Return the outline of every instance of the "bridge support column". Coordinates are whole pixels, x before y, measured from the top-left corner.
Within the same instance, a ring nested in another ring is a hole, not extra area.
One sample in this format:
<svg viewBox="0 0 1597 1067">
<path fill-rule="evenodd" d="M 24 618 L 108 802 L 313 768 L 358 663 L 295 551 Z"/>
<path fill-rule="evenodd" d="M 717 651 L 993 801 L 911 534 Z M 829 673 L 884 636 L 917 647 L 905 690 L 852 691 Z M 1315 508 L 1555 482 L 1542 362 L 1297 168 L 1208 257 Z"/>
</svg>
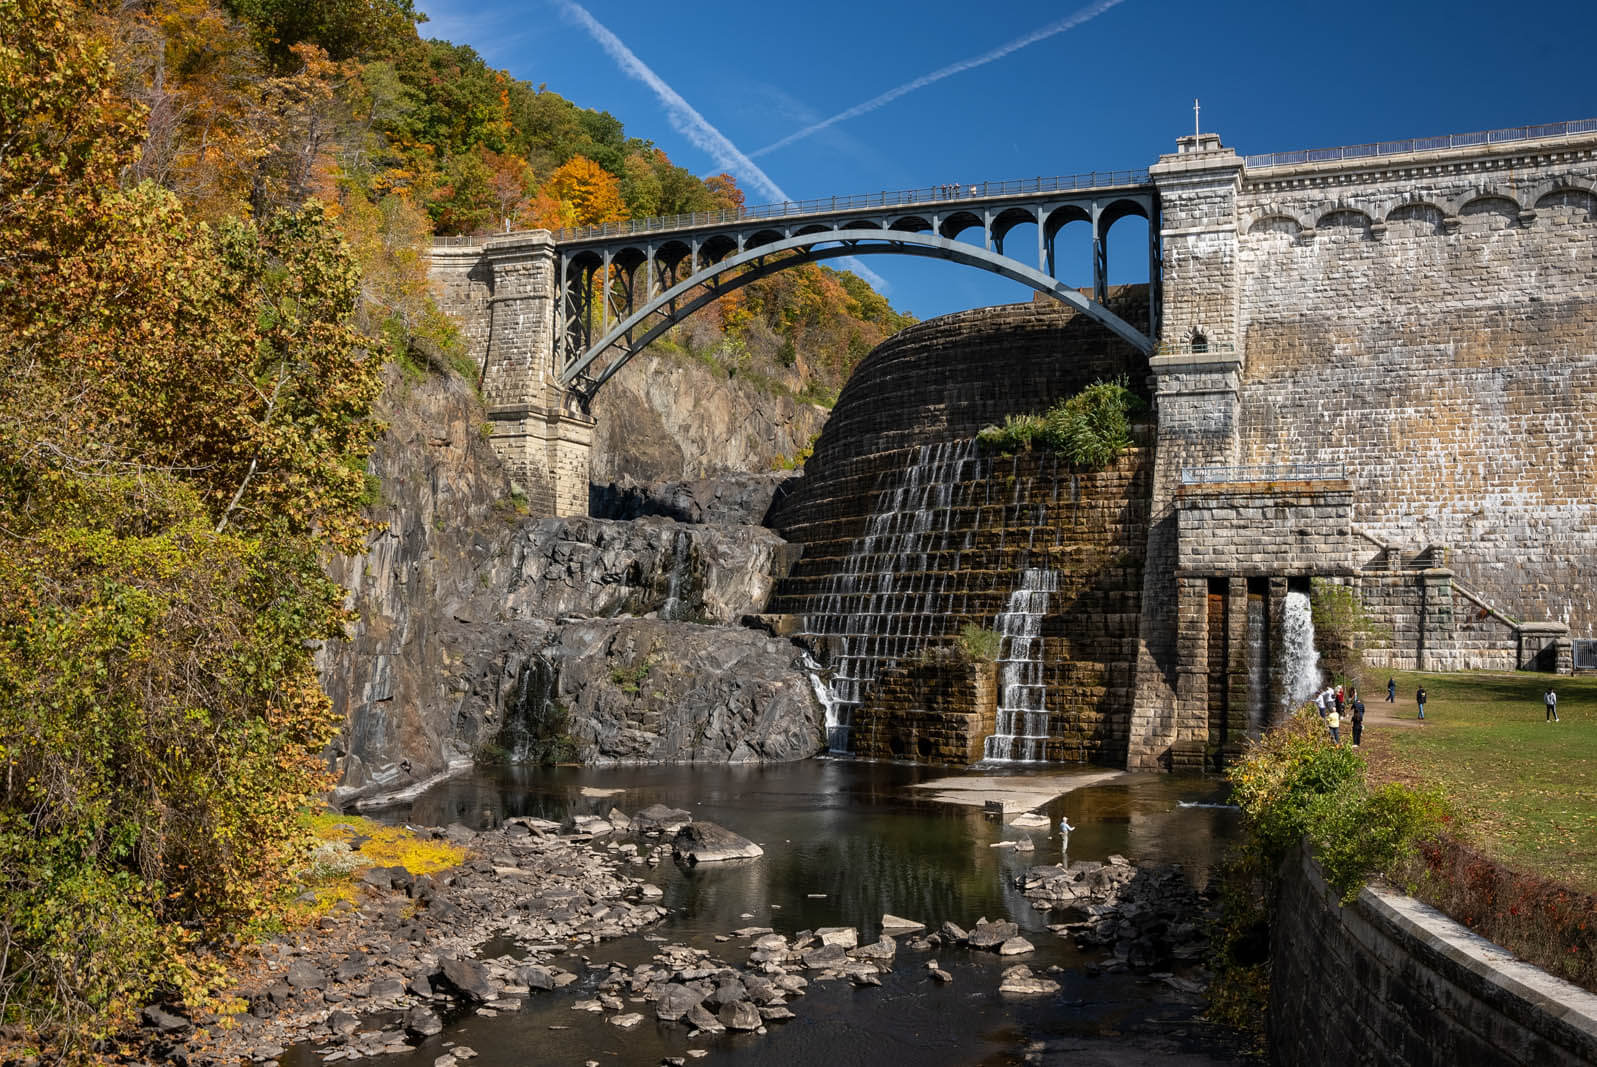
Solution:
<svg viewBox="0 0 1597 1067">
<path fill-rule="evenodd" d="M 481 387 L 491 427 L 491 441 L 506 467 L 514 488 L 526 495 L 533 515 L 584 515 L 588 508 L 588 476 L 593 420 L 566 410 L 564 391 L 554 381 L 553 373 L 558 316 L 555 244 L 548 233 L 540 230 L 497 245 L 491 238 L 481 252 L 489 280 L 487 341 L 481 355 Z"/>
<path fill-rule="evenodd" d="M 1238 395 L 1243 359 L 1237 331 L 1236 199 L 1243 160 L 1211 134 L 1180 138 L 1177 153 L 1165 155 L 1149 172 L 1160 193 L 1160 241 L 1163 251 L 1159 350 L 1151 361 L 1157 423 L 1154 479 L 1127 767 L 1177 769 L 1207 742 L 1207 691 L 1191 682 L 1192 652 L 1200 637 L 1185 630 L 1195 624 L 1195 592 L 1177 581 L 1181 545 L 1176 500 L 1184 467 L 1236 464 L 1238 453 Z"/>
</svg>

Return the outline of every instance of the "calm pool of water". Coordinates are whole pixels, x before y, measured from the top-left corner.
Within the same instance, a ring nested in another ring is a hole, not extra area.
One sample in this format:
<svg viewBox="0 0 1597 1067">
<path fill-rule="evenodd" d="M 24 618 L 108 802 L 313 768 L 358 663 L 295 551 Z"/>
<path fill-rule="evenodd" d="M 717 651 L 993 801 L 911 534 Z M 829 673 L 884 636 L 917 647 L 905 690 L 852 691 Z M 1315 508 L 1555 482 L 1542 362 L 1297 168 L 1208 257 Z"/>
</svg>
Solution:
<svg viewBox="0 0 1597 1067">
<path fill-rule="evenodd" d="M 864 1065 L 1056 1062 L 1074 1065 L 1153 1063 L 1209 1065 L 1239 1062 L 1228 1041 L 1196 1021 L 1197 1005 L 1163 984 L 1123 973 L 1088 976 L 1090 956 L 1047 930 L 1047 920 L 1014 889 L 1012 876 L 1030 865 L 1060 861 L 1058 832 L 1032 830 L 1033 854 L 989 846 L 1022 833 L 972 808 L 931 801 L 912 786 L 951 775 L 946 769 L 818 758 L 793 764 L 735 767 L 488 769 L 446 783 L 385 817 L 422 824 L 460 822 L 485 829 L 514 814 L 559 819 L 573 813 L 633 812 L 657 802 L 688 810 L 762 844 L 765 857 L 726 866 L 635 868 L 661 887 L 672 915 L 647 933 L 709 949 L 737 966 L 746 959 L 746 942 L 715 943 L 714 936 L 747 926 L 769 926 L 784 934 L 825 925 L 856 925 L 863 940 L 875 940 L 884 911 L 936 925 L 947 918 L 968 927 L 981 917 L 1013 919 L 1039 950 L 1020 959 L 1037 971 L 1057 964 L 1060 994 L 1032 999 L 1001 998 L 996 991 L 1001 970 L 1016 961 L 954 949 L 936 955 L 956 980 L 946 987 L 926 980 L 926 954 L 902 948 L 881 988 L 855 989 L 845 983 L 816 984 L 792 1005 L 799 1018 L 771 1026 L 769 1035 L 733 1035 L 689 1041 L 684 1028 L 654 1022 L 650 1005 L 627 1005 L 650 1020 L 632 1032 L 620 1032 L 600 1016 L 571 1010 L 572 1001 L 591 997 L 599 971 L 561 992 L 532 997 L 523 1012 L 490 1019 L 467 1017 L 406 1055 L 381 1062 L 429 1066 L 452 1043 L 469 1045 L 481 1055 L 472 1064 L 652 1065 L 699 1047 L 709 1054 L 695 1063 Z M 1117 852 L 1137 860 L 1181 863 L 1196 885 L 1204 885 L 1234 831 L 1235 812 L 1215 805 L 1222 788 L 1212 780 L 1127 774 L 1067 793 L 1041 807 L 1053 827 L 1068 817 L 1070 859 L 1102 859 Z M 653 955 L 654 943 L 633 937 L 585 949 L 592 964 L 641 962 Z M 555 962 L 580 973 L 584 960 L 570 955 Z M 291 1062 L 317 1063 L 300 1049 Z"/>
</svg>

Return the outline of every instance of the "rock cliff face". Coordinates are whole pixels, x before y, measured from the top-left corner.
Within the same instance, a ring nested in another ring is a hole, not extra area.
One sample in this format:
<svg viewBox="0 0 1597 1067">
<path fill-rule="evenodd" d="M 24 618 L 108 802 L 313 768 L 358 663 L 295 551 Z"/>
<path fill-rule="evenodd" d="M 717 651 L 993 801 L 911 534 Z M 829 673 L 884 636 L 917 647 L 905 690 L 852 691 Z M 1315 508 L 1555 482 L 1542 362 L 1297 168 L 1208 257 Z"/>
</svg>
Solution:
<svg viewBox="0 0 1597 1067">
<path fill-rule="evenodd" d="M 772 532 L 746 523 L 689 524 L 658 516 L 631 521 L 521 517 L 510 500 L 508 479 L 481 432 L 481 406 L 464 382 L 436 376 L 410 383 L 392 371 L 379 412 L 389 426 L 369 465 L 383 489 L 373 517 L 386 524 L 364 556 L 331 560 L 328 572 L 349 589 L 354 621 L 347 640 L 330 643 L 319 653 L 323 682 L 347 726 L 335 752 L 342 774 L 334 799 L 343 802 L 409 793 L 467 764 L 496 739 L 514 753 L 557 704 L 561 738 L 571 737 L 583 759 L 645 761 L 792 759 L 818 750 L 821 710 L 793 645 L 734 627 L 741 615 L 761 611 L 775 581 L 789 570 L 799 552 Z M 678 496 L 678 514 L 727 519 L 766 509 L 770 490 L 725 490 L 704 483 Z"/>
<path fill-rule="evenodd" d="M 631 361 L 595 398 L 593 413 L 598 419 L 590 462 L 590 480 L 596 485 L 694 479 L 731 472 L 769 472 L 774 457 L 795 455 L 812 441 L 828 417 L 826 409 L 772 392 L 689 359 L 643 354 Z"/>
<path fill-rule="evenodd" d="M 368 467 L 381 482 L 381 501 L 372 512 L 387 528 L 373 536 L 365 556 L 334 558 L 328 573 L 350 591 L 349 604 L 356 616 L 346 641 L 329 643 L 318 655 L 323 684 L 347 725 L 338 752 L 342 757 L 341 796 L 405 789 L 465 763 L 495 729 L 484 717 L 485 709 L 462 701 L 470 664 L 494 656 L 498 645 L 488 588 L 507 553 L 513 531 L 508 482 L 492 449 L 479 431 L 480 405 L 462 380 L 432 376 L 414 384 L 391 366 L 378 412 L 387 425 Z"/>
<path fill-rule="evenodd" d="M 551 618 L 573 615 L 598 617 L 656 615 L 663 619 L 735 625 L 742 615 L 762 610 L 775 578 L 785 574 L 800 552 L 773 532 L 756 526 L 690 525 L 658 516 L 630 522 L 580 518 L 552 518 L 525 525 L 516 532 L 509 552 L 509 574 L 492 584 L 502 592 L 501 608 L 506 619 Z"/>
<path fill-rule="evenodd" d="M 791 760 L 811 756 L 824 745 L 824 714 L 802 661 L 803 653 L 788 641 L 746 630 L 627 617 L 527 626 L 518 631 L 523 646 L 508 656 L 494 679 L 499 691 L 488 698 L 504 709 L 505 727 L 500 737 L 508 758 L 526 760 L 555 750 L 586 763 L 747 762 Z"/>
<path fill-rule="evenodd" d="M 762 525 L 776 498 L 791 490 L 802 476 L 799 471 L 777 471 L 764 473 L 729 474 L 718 478 L 644 484 L 612 484 L 594 487 L 590 494 L 590 514 L 596 517 L 625 520 L 658 515 L 689 523 L 725 523 Z"/>
</svg>

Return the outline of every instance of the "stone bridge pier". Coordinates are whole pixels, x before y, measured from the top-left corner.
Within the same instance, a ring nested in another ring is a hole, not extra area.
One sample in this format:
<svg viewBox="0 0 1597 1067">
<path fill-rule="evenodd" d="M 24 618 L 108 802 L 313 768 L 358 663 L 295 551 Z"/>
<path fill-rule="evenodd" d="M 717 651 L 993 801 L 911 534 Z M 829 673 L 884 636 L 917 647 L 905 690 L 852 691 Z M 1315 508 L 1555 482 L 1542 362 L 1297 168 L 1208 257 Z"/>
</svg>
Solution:
<svg viewBox="0 0 1597 1067">
<path fill-rule="evenodd" d="M 490 421 L 492 443 L 506 466 L 514 487 L 526 496 L 534 515 L 586 515 L 589 503 L 589 459 L 595 421 L 567 401 L 567 392 L 554 378 L 554 355 L 557 332 L 556 245 L 549 231 L 532 231 L 501 239 L 472 239 L 470 243 L 434 245 L 429 273 L 441 305 L 460 322 L 467 350 L 480 369 L 479 385 Z"/>
</svg>

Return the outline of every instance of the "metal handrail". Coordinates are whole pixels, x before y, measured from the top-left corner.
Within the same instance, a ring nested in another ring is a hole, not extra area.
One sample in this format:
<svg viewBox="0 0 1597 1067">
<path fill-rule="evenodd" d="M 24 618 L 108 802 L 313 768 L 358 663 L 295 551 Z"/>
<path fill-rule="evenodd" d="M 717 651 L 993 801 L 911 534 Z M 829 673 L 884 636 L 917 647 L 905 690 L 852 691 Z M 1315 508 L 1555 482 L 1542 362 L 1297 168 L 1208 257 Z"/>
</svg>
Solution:
<svg viewBox="0 0 1597 1067">
<path fill-rule="evenodd" d="M 1387 156 L 1568 136 L 1574 134 L 1597 132 L 1597 119 L 1583 119 L 1549 124 L 1521 126 L 1483 131 L 1327 148 L 1288 151 L 1245 156 L 1245 164 L 1248 169 Z"/>
<path fill-rule="evenodd" d="M 736 209 L 640 219 L 558 230 L 552 235 L 556 241 L 565 242 L 601 237 L 625 236 L 748 221 L 797 217 L 874 208 L 955 203 L 974 199 L 1053 192 L 1071 192 L 1145 185 L 1150 181 L 1147 169 L 1136 170 L 1096 171 L 1076 175 L 984 182 L 977 184 L 952 183 L 913 189 L 830 197 L 748 206 Z M 479 241 L 483 238 L 434 238 L 435 247 Z"/>
<path fill-rule="evenodd" d="M 1181 481 L 1183 485 L 1225 483 L 1238 483 L 1296 481 L 1346 480 L 1346 465 L 1339 463 L 1294 463 L 1288 464 L 1230 466 L 1205 466 L 1182 468 Z"/>
<path fill-rule="evenodd" d="M 1142 169 L 1013 180 L 984 182 L 979 185 L 958 183 L 868 194 L 848 195 L 750 206 L 736 209 L 643 219 L 585 227 L 561 229 L 554 234 L 556 241 L 571 241 L 598 237 L 621 236 L 743 221 L 793 217 L 864 209 L 954 202 L 998 196 L 1077 191 L 1147 184 L 1149 171 Z"/>
</svg>

